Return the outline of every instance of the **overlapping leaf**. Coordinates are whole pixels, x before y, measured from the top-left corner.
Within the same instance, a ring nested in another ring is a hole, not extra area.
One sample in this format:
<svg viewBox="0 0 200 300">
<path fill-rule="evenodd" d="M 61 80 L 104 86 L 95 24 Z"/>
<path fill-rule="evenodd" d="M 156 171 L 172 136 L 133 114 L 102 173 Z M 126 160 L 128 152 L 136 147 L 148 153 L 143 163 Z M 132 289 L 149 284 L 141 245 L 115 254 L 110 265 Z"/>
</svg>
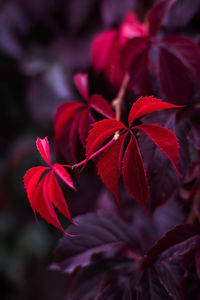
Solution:
<svg viewBox="0 0 200 300">
<path fill-rule="evenodd" d="M 135 238 L 131 236 L 130 232 L 127 230 L 128 224 L 122 220 L 119 219 L 119 217 L 101 211 L 97 213 L 92 213 L 81 216 L 75 218 L 76 222 L 79 226 L 76 226 L 73 224 L 68 227 L 68 232 L 72 235 L 77 235 L 76 239 L 71 239 L 66 236 L 61 239 L 57 248 L 55 252 L 55 258 L 54 262 L 50 269 L 59 270 L 66 273 L 71 273 L 79 266 L 83 267 L 89 265 L 91 260 L 92 255 L 105 252 L 107 253 L 111 250 L 119 247 L 123 248 L 124 245 L 132 243 L 138 246 L 137 242 Z"/>
<path fill-rule="evenodd" d="M 145 269 L 151 266 L 158 259 L 165 261 L 171 260 L 174 258 L 187 254 L 188 252 L 196 250 L 200 248 L 200 230 L 199 226 L 188 224 L 182 224 L 184 225 L 179 225 L 174 228 L 166 233 L 161 239 L 157 241 L 153 247 L 146 253 L 142 266 L 142 269 Z"/>
<path fill-rule="evenodd" d="M 138 37 L 146 35 L 146 27 L 139 22 L 135 14 L 130 12 L 126 16 L 123 22 L 118 30 L 112 30 L 106 31 L 97 35 L 92 44 L 92 58 L 94 70 L 97 72 L 103 72 L 106 77 L 110 82 L 113 86 L 119 86 L 122 81 L 124 74 L 122 69 L 119 64 L 120 53 L 122 48 L 130 38 L 131 39 L 134 37 Z"/>
<path fill-rule="evenodd" d="M 69 220 L 73 222 L 67 205 L 61 189 L 57 180 L 56 176 L 60 177 L 67 185 L 73 189 L 75 189 L 72 180 L 70 176 L 61 164 L 56 163 L 52 165 L 50 159 L 50 155 L 49 144 L 47 138 L 43 139 L 37 138 L 36 144 L 39 152 L 45 161 L 49 166 L 47 167 L 33 167 L 27 171 L 24 177 L 24 184 L 30 204 L 35 214 L 38 212 L 46 221 L 59 229 L 64 232 L 64 231 L 59 221 L 55 211 L 54 206 Z M 49 171 L 48 173 L 45 171 Z"/>
<path fill-rule="evenodd" d="M 122 69 L 129 72 L 131 77 L 130 84 L 134 92 L 139 95 L 146 93 L 151 93 L 152 78 L 156 77 L 161 91 L 168 101 L 178 104 L 183 104 L 187 102 L 191 90 L 194 86 L 199 84 L 200 80 L 199 73 L 200 75 L 200 50 L 198 46 L 191 38 L 177 35 L 175 36 L 171 36 L 161 39 L 156 37 L 165 17 L 167 14 L 170 8 L 175 2 L 174 0 L 164 0 L 154 5 L 148 16 L 149 30 L 149 35 L 141 38 L 145 47 L 138 52 L 137 53 L 135 45 L 138 41 L 135 37 L 129 40 L 123 48 L 122 47 L 120 60 Z"/>
<path fill-rule="evenodd" d="M 159 99 L 151 97 L 139 98 L 133 105 L 130 111 L 128 119 L 129 121 L 129 127 L 127 127 L 121 122 L 117 120 L 105 120 L 95 123 L 89 134 L 86 147 L 86 154 L 87 160 L 98 149 L 104 145 L 106 141 L 111 140 L 108 144 L 107 148 L 100 158 L 97 166 L 99 175 L 108 188 L 115 196 L 118 200 L 118 183 L 121 172 L 122 172 L 124 184 L 130 195 L 146 209 L 146 202 L 149 195 L 147 177 L 142 158 L 136 138 L 134 134 L 136 130 L 142 130 L 166 156 L 171 162 L 180 176 L 181 176 L 178 166 L 179 160 L 179 149 L 176 136 L 169 130 L 160 126 L 152 124 L 145 124 L 134 126 L 134 121 L 149 112 L 178 107 L 175 105 L 163 102 Z M 124 154 L 124 148 L 125 140 L 127 147 Z"/>
<path fill-rule="evenodd" d="M 67 102 L 60 105 L 57 109 L 55 116 L 55 139 L 57 143 L 66 139 L 66 133 L 68 133 L 70 141 L 70 145 L 72 153 L 73 159 L 76 160 L 76 146 L 78 139 L 78 135 L 83 145 L 85 145 L 86 139 L 91 125 L 94 121 L 92 114 L 92 109 L 99 113 L 105 117 L 110 118 L 114 118 L 114 113 L 109 105 L 105 99 L 99 95 L 93 95 L 89 98 L 89 92 L 88 79 L 86 74 L 77 74 L 74 78 L 74 82 L 79 92 L 83 98 L 85 102 Z"/>
</svg>

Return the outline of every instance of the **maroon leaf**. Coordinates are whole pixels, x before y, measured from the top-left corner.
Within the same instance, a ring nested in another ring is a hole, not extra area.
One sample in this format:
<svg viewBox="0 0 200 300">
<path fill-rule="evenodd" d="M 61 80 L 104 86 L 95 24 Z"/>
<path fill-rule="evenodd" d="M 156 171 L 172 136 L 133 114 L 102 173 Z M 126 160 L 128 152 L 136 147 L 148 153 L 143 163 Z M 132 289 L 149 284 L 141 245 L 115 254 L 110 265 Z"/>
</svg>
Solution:
<svg viewBox="0 0 200 300">
<path fill-rule="evenodd" d="M 92 95 L 90 98 L 89 95 L 88 78 L 87 74 L 78 74 L 74 76 L 74 83 L 76 84 L 77 88 L 84 99 L 86 103 L 76 102 L 69 102 L 62 104 L 57 108 L 54 121 L 55 121 L 55 139 L 60 148 L 63 147 L 63 140 L 66 140 L 66 137 L 69 137 L 72 153 L 71 157 L 76 158 L 76 149 L 77 139 L 78 133 L 81 142 L 85 148 L 86 141 L 91 125 L 94 121 L 92 114 L 92 109 L 105 116 L 109 118 L 114 118 L 114 113 L 109 104 L 99 95 Z"/>
<path fill-rule="evenodd" d="M 137 38 L 130 39 L 122 49 L 121 51 L 120 60 L 121 67 L 126 71 L 129 69 L 131 64 L 133 60 L 143 52 L 148 46 L 149 42 L 149 38 L 147 37 L 135 37 Z"/>
<path fill-rule="evenodd" d="M 194 74 L 195 80 L 198 84 L 200 80 L 200 49 L 198 45 L 190 38 L 185 36 L 180 36 L 172 35 L 174 36 L 169 36 L 164 39 L 163 38 L 163 42 L 170 46 L 173 52 L 182 62 L 188 69 L 190 72 Z"/>
<path fill-rule="evenodd" d="M 77 160 L 76 155 L 76 148 L 78 140 L 78 136 L 77 133 L 79 129 L 79 125 L 80 119 L 82 113 L 80 110 L 76 115 L 71 126 L 70 134 L 69 138 L 70 142 L 70 146 L 72 154 L 72 157 L 75 162 Z"/>
<path fill-rule="evenodd" d="M 87 137 L 88 135 L 90 124 L 90 117 L 89 108 L 86 108 L 82 113 L 80 118 L 79 121 L 79 125 L 78 130 L 79 128 L 79 133 L 80 139 L 83 145 L 85 146 Z"/>
<path fill-rule="evenodd" d="M 137 141 L 134 135 L 131 135 L 131 138 L 127 148 L 124 156 L 122 172 L 123 176 L 124 183 L 129 193 L 134 197 L 136 201 L 140 203 L 145 210 L 146 210 L 146 201 L 148 197 L 148 184 L 146 174 L 144 167 L 143 162 L 137 142 Z"/>
<path fill-rule="evenodd" d="M 161 254 L 173 247 L 176 246 L 176 250 L 175 252 L 173 248 L 170 254 L 174 257 L 185 254 L 186 253 L 190 251 L 192 247 L 196 247 L 200 246 L 200 228 L 194 225 L 189 224 L 185 224 L 183 225 L 179 225 L 175 227 L 171 230 L 166 233 L 161 239 L 157 241 L 153 247 L 148 251 L 144 257 L 144 260 L 142 265 L 142 269 L 145 269 L 149 267 L 158 259 Z M 192 245 L 191 237 L 192 238 L 196 239 L 197 244 Z"/>
<path fill-rule="evenodd" d="M 152 85 L 150 72 L 149 61 L 149 54 L 150 48 L 147 44 L 147 47 L 135 57 L 134 58 L 131 63 L 130 66 L 129 73 L 130 71 L 130 85 L 135 93 L 138 95 L 144 94 L 148 95 L 152 94 Z"/>
<path fill-rule="evenodd" d="M 118 183 L 120 175 L 121 167 L 121 162 L 123 151 L 124 142 L 127 135 L 123 135 L 118 138 L 101 156 L 98 162 L 97 166 L 98 170 L 98 174 L 99 174 L 102 180 L 107 187 L 114 195 L 118 202 L 119 202 L 118 191 Z"/>
<path fill-rule="evenodd" d="M 70 123 L 75 114 L 75 113 L 86 106 L 82 103 L 76 102 L 72 102 L 70 106 L 61 106 L 64 108 L 62 112 L 58 116 L 56 111 L 55 121 L 56 119 L 55 126 L 55 138 L 56 140 L 59 139 L 65 127 L 66 126 Z M 62 108 L 58 107 L 59 112 L 62 110 L 60 109 Z"/>
<path fill-rule="evenodd" d="M 171 161 L 180 177 L 183 177 L 180 173 L 178 163 L 179 165 L 179 146 L 177 142 L 177 137 L 169 130 L 163 127 L 157 125 L 149 124 L 144 124 L 133 127 L 139 129 L 146 133 L 157 146 L 169 159 Z"/>
<path fill-rule="evenodd" d="M 188 99 L 190 88 L 191 82 L 189 77 L 188 70 L 184 65 L 177 57 L 164 47 L 159 47 L 158 70 L 158 77 L 160 84 L 161 90 L 166 97 L 168 101 L 177 104 L 185 104 Z"/>
<path fill-rule="evenodd" d="M 114 118 L 115 116 L 114 112 L 113 111 L 108 103 L 102 96 L 95 94 L 96 95 L 92 95 L 90 99 L 90 103 L 91 107 L 97 111 L 99 113 L 105 116 L 106 117 L 110 118 Z"/>
<path fill-rule="evenodd" d="M 87 101 L 88 101 L 89 97 L 89 92 L 88 79 L 88 75 L 86 74 L 79 74 L 81 73 L 74 75 L 74 84 L 76 85 L 77 89 L 80 93 L 83 98 Z"/>
<path fill-rule="evenodd" d="M 164 18 L 167 14 L 169 10 L 173 4 L 176 0 L 162 0 L 154 5 L 150 11 L 148 16 L 149 28 L 149 34 L 153 36 L 155 36 L 160 28 L 161 24 L 162 25 Z"/>
</svg>

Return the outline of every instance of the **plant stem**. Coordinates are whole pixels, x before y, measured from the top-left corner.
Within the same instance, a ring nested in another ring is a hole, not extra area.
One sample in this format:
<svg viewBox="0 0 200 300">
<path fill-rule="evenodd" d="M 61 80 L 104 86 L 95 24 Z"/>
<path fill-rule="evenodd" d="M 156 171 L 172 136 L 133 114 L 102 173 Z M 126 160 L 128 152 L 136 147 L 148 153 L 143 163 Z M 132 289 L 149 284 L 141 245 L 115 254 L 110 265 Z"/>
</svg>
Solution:
<svg viewBox="0 0 200 300">
<path fill-rule="evenodd" d="M 64 165 L 62 166 L 67 167 L 73 169 L 81 166 L 85 164 L 91 159 L 97 156 L 98 155 L 108 147 L 115 141 L 113 139 L 110 141 L 101 148 L 95 152 L 88 158 L 85 159 L 80 162 L 73 165 Z"/>
<path fill-rule="evenodd" d="M 112 105 L 115 109 L 116 113 L 116 120 L 119 120 L 120 122 L 121 114 L 121 106 L 124 96 L 124 95 L 130 79 L 130 77 L 128 73 L 125 73 L 125 75 L 118 93 L 116 98 L 112 101 Z M 88 158 L 85 159 L 80 162 L 73 165 L 64 165 L 62 166 L 67 167 L 73 169 L 79 167 L 83 165 L 84 168 L 84 166 L 88 161 L 96 156 L 106 149 L 109 146 L 119 137 L 119 132 L 116 132 L 112 140 L 110 141 L 101 148 L 94 153 Z"/>
<path fill-rule="evenodd" d="M 190 224 L 194 224 L 196 217 L 196 216 L 194 208 L 196 206 L 198 207 L 200 203 L 200 192 L 198 191 L 195 196 L 194 199 L 193 203 L 190 210 L 187 220 L 187 223 Z"/>
<path fill-rule="evenodd" d="M 112 106 L 115 108 L 116 116 L 116 120 L 119 120 L 120 122 L 121 116 L 121 105 L 123 101 L 124 95 L 128 85 L 130 78 L 129 73 L 125 73 L 125 75 L 120 88 L 117 96 L 112 102 Z"/>
</svg>

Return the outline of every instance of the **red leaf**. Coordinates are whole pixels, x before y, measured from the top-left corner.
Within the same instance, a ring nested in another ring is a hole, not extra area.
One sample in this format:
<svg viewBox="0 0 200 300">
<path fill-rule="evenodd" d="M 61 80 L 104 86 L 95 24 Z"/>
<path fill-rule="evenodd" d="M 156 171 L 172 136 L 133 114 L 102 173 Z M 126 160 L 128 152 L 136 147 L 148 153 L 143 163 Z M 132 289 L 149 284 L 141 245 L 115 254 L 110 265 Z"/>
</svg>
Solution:
<svg viewBox="0 0 200 300">
<path fill-rule="evenodd" d="M 193 40 L 188 37 L 184 36 L 177 36 L 175 35 L 167 37 L 162 41 L 172 48 L 173 53 L 175 54 L 190 71 L 194 73 L 196 82 L 197 81 L 198 83 L 200 79 L 200 49 L 198 45 Z"/>
<path fill-rule="evenodd" d="M 71 121 L 74 116 L 74 114 L 82 108 L 85 107 L 85 104 L 78 102 L 74 102 L 69 106 L 64 107 L 63 111 L 61 113 L 59 108 L 58 106 L 59 112 L 59 116 L 57 117 L 56 115 L 55 120 L 56 118 L 55 127 L 55 139 L 59 139 L 62 132 L 64 128 L 64 126 L 68 126 L 66 125 Z M 57 111 L 56 114 L 57 116 Z"/>
<path fill-rule="evenodd" d="M 89 92 L 88 79 L 88 75 L 86 74 L 82 74 L 78 73 L 80 74 L 76 74 L 73 79 L 74 79 L 74 83 L 76 86 L 79 92 L 83 98 L 87 101 L 88 101 L 89 97 Z"/>
<path fill-rule="evenodd" d="M 60 212 L 72 222 L 73 222 L 67 205 L 61 189 L 57 181 L 53 172 L 51 172 L 49 178 L 49 196 L 51 200 L 52 203 L 57 207 Z"/>
<path fill-rule="evenodd" d="M 103 71 L 103 70 L 107 65 L 111 49 L 114 41 L 115 41 L 117 33 L 115 30 L 109 30 L 111 31 L 106 31 L 97 35 L 92 44 L 92 61 L 95 71 L 99 72 Z"/>
<path fill-rule="evenodd" d="M 119 121 L 112 119 L 114 120 L 109 119 L 111 120 L 103 120 L 93 124 L 93 128 L 90 130 L 86 146 L 86 157 L 89 158 L 91 154 L 95 152 L 102 144 L 116 132 L 122 129 L 124 129 L 126 128 L 124 124 Z"/>
<path fill-rule="evenodd" d="M 52 167 L 53 171 L 69 186 L 73 189 L 75 190 L 75 188 L 70 176 L 69 175 L 66 170 L 62 167 L 63 166 L 57 163 L 55 163 Z"/>
<path fill-rule="evenodd" d="M 136 119 L 148 113 L 165 109 L 174 108 L 180 107 L 166 102 L 164 102 L 160 99 L 154 98 L 153 96 L 150 96 L 146 97 L 141 97 L 133 104 L 128 117 L 129 126 L 131 126 L 132 122 Z"/>
<path fill-rule="evenodd" d="M 121 51 L 120 64 L 123 70 L 127 71 L 129 69 L 130 65 L 134 59 L 144 51 L 147 47 L 149 43 L 149 38 L 147 37 L 137 37 L 128 41 Z"/>
<path fill-rule="evenodd" d="M 174 133 L 167 129 L 163 127 L 157 125 L 149 124 L 144 124 L 133 127 L 142 130 L 143 132 L 149 136 L 149 137 L 163 153 L 167 156 L 174 166 L 179 176 L 182 177 L 180 173 L 178 165 L 179 163 L 179 146 L 177 140 L 178 140 Z"/>
<path fill-rule="evenodd" d="M 118 192 L 118 183 L 120 175 L 121 166 L 121 162 L 123 151 L 123 147 L 126 136 L 127 135 L 122 135 L 107 149 L 105 151 L 101 156 L 98 162 L 97 166 L 98 170 L 98 174 L 99 174 L 102 180 L 109 190 L 114 194 L 115 198 L 119 201 Z"/>
<path fill-rule="evenodd" d="M 106 117 L 110 118 L 114 118 L 115 116 L 115 115 L 111 107 L 108 103 L 102 96 L 95 94 L 91 96 L 90 100 L 90 104 L 92 108 Z"/>
<path fill-rule="evenodd" d="M 43 140 L 38 138 L 36 143 L 39 151 L 42 156 L 46 162 L 50 164 L 50 168 L 46 167 L 35 167 L 28 170 L 24 176 L 24 184 L 30 204 L 35 214 L 36 210 L 45 220 L 61 230 L 64 231 L 58 219 L 53 206 L 52 203 L 71 221 L 72 221 L 68 208 L 61 190 L 57 182 L 53 171 L 69 186 L 74 189 L 75 188 L 71 179 L 69 175 L 62 165 L 58 164 L 51 165 L 50 160 L 49 146 L 47 138 Z M 51 170 L 49 174 L 44 175 L 44 173 L 47 170 Z M 41 179 L 43 174 L 43 178 Z"/>
<path fill-rule="evenodd" d="M 169 101 L 176 104 L 185 104 L 188 98 L 190 87 L 190 80 L 188 70 L 178 58 L 169 51 L 163 47 L 159 47 L 158 73 L 158 77 L 160 84 L 161 89 L 164 94 Z"/>
<path fill-rule="evenodd" d="M 75 162 L 77 160 L 76 155 L 76 147 L 78 138 L 77 131 L 78 133 L 79 123 L 82 111 L 78 111 L 76 115 L 71 126 L 69 139 L 70 141 L 70 146 L 72 154 L 72 157 Z"/>
<path fill-rule="evenodd" d="M 24 185 L 26 189 L 27 194 L 31 207 L 35 214 L 36 205 L 34 199 L 35 201 L 34 195 L 39 182 L 40 178 L 45 170 L 49 169 L 45 167 L 34 167 L 29 170 L 28 170 L 24 176 Z"/>
<path fill-rule="evenodd" d="M 43 182 L 41 182 L 41 191 L 38 186 L 38 190 L 37 199 L 40 201 L 38 201 L 40 204 L 40 211 L 38 211 L 45 220 L 62 231 L 64 232 L 64 231 L 60 223 L 56 214 L 53 206 L 51 200 L 50 196 L 49 183 L 50 173 L 44 177 Z M 43 191 L 43 195 L 42 193 Z"/>
<path fill-rule="evenodd" d="M 65 103 L 61 103 L 56 109 L 55 115 L 54 118 L 54 123 L 56 123 L 58 119 L 63 112 L 63 111 L 67 110 L 70 106 L 73 106 L 75 102 L 63 102 Z"/>
<path fill-rule="evenodd" d="M 141 204 L 145 211 L 146 211 L 146 201 L 148 197 L 149 191 L 149 190 L 146 173 L 144 167 L 143 161 L 141 155 L 138 145 L 137 141 L 134 135 L 132 133 L 130 141 L 125 152 L 123 163 L 122 172 L 124 184 L 128 191 L 130 195 L 134 197 L 135 200 Z"/>
<path fill-rule="evenodd" d="M 90 124 L 89 119 L 89 108 L 88 108 L 84 110 L 81 115 L 79 123 L 79 133 L 80 139 L 83 145 L 84 146 L 85 146 L 87 137 L 88 137 L 89 127 Z"/>
<path fill-rule="evenodd" d="M 138 95 L 145 94 L 152 94 L 152 83 L 150 74 L 149 61 L 149 55 L 150 47 L 148 46 L 132 60 L 129 71 L 130 73 L 130 85 L 135 93 Z"/>
<path fill-rule="evenodd" d="M 120 41 L 131 39 L 135 37 L 141 36 L 145 36 L 147 33 L 147 29 L 145 25 L 139 22 L 137 16 L 132 12 L 128 12 L 119 30 Z"/>
<path fill-rule="evenodd" d="M 31 179 L 37 172 L 37 171 L 41 171 L 41 174 L 46 170 L 51 168 L 45 167 L 37 166 L 39 167 L 34 167 L 28 170 L 24 176 L 24 187 L 27 189 L 29 183 Z"/>
<path fill-rule="evenodd" d="M 149 30 L 149 34 L 153 36 L 155 36 L 160 28 L 160 26 L 161 26 L 165 16 L 166 16 L 169 10 L 176 0 L 162 0 L 154 5 L 150 11 L 149 16 L 148 14 Z"/>
<path fill-rule="evenodd" d="M 46 137 L 43 139 L 37 138 L 36 143 L 37 148 L 44 160 L 50 165 L 51 165 L 50 156 L 49 143 L 47 137 Z"/>
</svg>

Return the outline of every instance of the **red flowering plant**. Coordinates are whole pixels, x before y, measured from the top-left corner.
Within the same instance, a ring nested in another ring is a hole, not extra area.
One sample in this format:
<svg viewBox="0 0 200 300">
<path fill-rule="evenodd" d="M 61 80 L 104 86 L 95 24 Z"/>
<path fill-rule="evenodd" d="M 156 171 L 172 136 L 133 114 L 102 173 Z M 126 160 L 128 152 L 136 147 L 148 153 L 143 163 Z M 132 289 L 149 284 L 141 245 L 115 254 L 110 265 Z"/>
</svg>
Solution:
<svg viewBox="0 0 200 300">
<path fill-rule="evenodd" d="M 93 76 L 100 72 L 114 89 L 120 88 L 116 98 L 109 103 L 102 95 L 94 93 L 90 97 L 88 78 L 86 74 L 80 73 L 74 76 L 74 82 L 84 101 L 67 101 L 57 107 L 54 120 L 54 143 L 65 153 L 64 143 L 70 150 L 66 156 L 68 163 L 51 163 L 49 145 L 47 138 L 43 139 L 38 138 L 36 142 L 37 148 L 48 167 L 34 167 L 25 173 L 24 183 L 28 198 L 34 213 L 38 213 L 49 223 L 66 233 L 56 249 L 54 263 L 50 267 L 68 274 L 67 299 L 187 299 L 188 293 L 185 287 L 190 281 L 189 273 L 193 275 L 195 284 L 199 282 L 200 233 L 198 199 L 194 209 L 193 200 L 197 199 L 200 183 L 197 140 L 194 114 L 200 76 L 200 48 L 191 38 L 181 35 L 165 35 L 162 27 L 171 10 L 178 1 L 172 0 L 163 0 L 154 5 L 149 13 L 145 25 L 140 23 L 133 13 L 128 13 L 118 29 L 112 29 L 99 34 L 94 39 L 91 47 L 92 51 Z M 60 180 L 75 191 L 74 181 L 79 191 L 77 169 L 83 174 L 92 159 L 96 166 L 97 172 L 105 186 L 101 189 L 96 200 L 96 208 L 100 210 L 72 218 L 59 183 Z M 56 213 L 55 208 L 63 214 L 72 224 L 64 231 Z M 77 151 L 81 148 L 85 158 L 78 162 Z M 189 146 L 188 139 L 195 141 L 194 147 Z M 116 204 L 106 188 L 115 196 Z M 200 289 L 195 288 L 196 295 L 200 296 Z M 193 102 L 188 98 L 193 93 Z M 71 156 L 74 164 L 70 164 Z"/>
</svg>

